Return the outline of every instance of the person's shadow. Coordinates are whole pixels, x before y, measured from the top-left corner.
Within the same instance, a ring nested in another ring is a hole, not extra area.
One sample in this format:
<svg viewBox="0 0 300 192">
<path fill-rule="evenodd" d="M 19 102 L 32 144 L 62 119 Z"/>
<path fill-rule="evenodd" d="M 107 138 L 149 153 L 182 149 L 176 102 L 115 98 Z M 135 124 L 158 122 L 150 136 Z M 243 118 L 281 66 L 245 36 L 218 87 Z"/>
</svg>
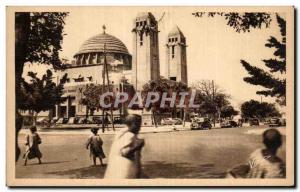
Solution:
<svg viewBox="0 0 300 192">
<path fill-rule="evenodd" d="M 44 165 L 57 164 L 71 162 L 69 161 L 59 161 L 47 162 L 43 162 L 40 164 L 37 162 L 32 163 L 29 161 L 26 166 L 39 165 Z"/>
<path fill-rule="evenodd" d="M 88 167 L 86 167 L 75 169 L 63 171 L 49 172 L 46 174 L 52 174 L 61 176 L 65 176 L 69 178 L 75 179 L 79 179 L 96 178 L 103 178 L 107 165 L 105 164 L 103 165 L 92 165 Z"/>
</svg>

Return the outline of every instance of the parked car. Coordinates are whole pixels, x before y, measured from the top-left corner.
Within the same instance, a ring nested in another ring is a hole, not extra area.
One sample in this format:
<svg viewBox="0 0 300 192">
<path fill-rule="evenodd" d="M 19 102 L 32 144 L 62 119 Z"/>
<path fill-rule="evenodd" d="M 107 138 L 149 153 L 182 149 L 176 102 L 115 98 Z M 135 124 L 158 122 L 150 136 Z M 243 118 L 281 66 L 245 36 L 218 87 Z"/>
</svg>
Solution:
<svg viewBox="0 0 300 192">
<path fill-rule="evenodd" d="M 264 124 L 265 125 L 269 125 L 271 122 L 271 118 L 266 118 Z"/>
<path fill-rule="evenodd" d="M 182 125 L 183 123 L 183 121 L 179 118 L 175 118 L 173 119 L 174 121 L 174 125 Z"/>
<path fill-rule="evenodd" d="M 280 123 L 279 118 L 271 118 L 269 121 L 269 126 L 272 127 L 276 127 L 280 126 Z"/>
<path fill-rule="evenodd" d="M 171 125 L 172 123 L 171 118 L 163 118 L 161 121 L 161 125 Z"/>
<path fill-rule="evenodd" d="M 87 119 L 84 117 L 79 117 L 77 123 L 78 124 L 86 124 L 87 123 Z"/>
<path fill-rule="evenodd" d="M 67 122 L 67 124 L 75 124 L 75 117 L 70 117 Z"/>
<path fill-rule="evenodd" d="M 281 126 L 286 126 L 286 119 L 284 118 L 280 118 Z"/>
<path fill-rule="evenodd" d="M 190 126 L 191 130 L 208 130 L 212 128 L 212 126 L 208 118 L 194 118 L 194 120 L 193 118 Z"/>
<path fill-rule="evenodd" d="M 74 122 L 74 124 L 78 124 L 80 117 L 75 117 Z"/>
<path fill-rule="evenodd" d="M 56 124 L 66 124 L 68 122 L 68 118 L 59 118 L 56 122 Z"/>
<path fill-rule="evenodd" d="M 114 124 L 123 124 L 124 122 L 124 120 L 120 117 L 114 117 L 114 122 L 113 120 Z"/>
<path fill-rule="evenodd" d="M 98 124 L 102 124 L 102 117 L 93 117 L 92 119 L 93 123 Z"/>
<path fill-rule="evenodd" d="M 56 124 L 62 124 L 63 122 L 63 118 L 59 118 L 56 122 Z"/>
<path fill-rule="evenodd" d="M 183 123 L 181 119 L 177 118 L 164 118 L 163 120 L 162 118 L 161 124 L 164 125 L 181 125 Z"/>
<path fill-rule="evenodd" d="M 49 124 L 49 120 L 45 117 L 38 117 L 36 121 L 36 125 L 45 126 Z"/>
<path fill-rule="evenodd" d="M 63 117 L 63 124 L 66 124 L 68 122 L 69 118 L 65 117 L 64 119 Z"/>
<path fill-rule="evenodd" d="M 52 119 L 50 123 L 53 124 L 57 122 L 58 120 L 58 118 L 56 117 Z"/>
<path fill-rule="evenodd" d="M 92 116 L 90 116 L 86 119 L 86 123 L 89 124 L 94 124 L 94 121 Z"/>
<path fill-rule="evenodd" d="M 269 122 L 269 126 L 272 127 L 286 126 L 286 120 L 285 119 L 275 118 L 271 118 Z"/>
<path fill-rule="evenodd" d="M 256 118 L 251 118 L 253 119 L 249 119 L 249 125 L 252 126 L 259 126 L 259 120 Z"/>
<path fill-rule="evenodd" d="M 221 128 L 227 128 L 238 127 L 238 123 L 234 122 L 236 121 L 230 120 L 226 120 L 220 123 L 220 125 Z"/>
</svg>

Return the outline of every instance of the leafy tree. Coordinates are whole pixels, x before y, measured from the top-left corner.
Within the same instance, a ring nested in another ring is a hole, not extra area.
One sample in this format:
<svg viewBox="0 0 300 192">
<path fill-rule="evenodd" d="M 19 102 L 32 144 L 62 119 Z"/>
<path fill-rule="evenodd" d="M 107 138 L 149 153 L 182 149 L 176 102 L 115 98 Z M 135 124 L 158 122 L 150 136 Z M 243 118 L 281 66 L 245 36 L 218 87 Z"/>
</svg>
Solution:
<svg viewBox="0 0 300 192">
<path fill-rule="evenodd" d="M 103 111 L 103 116 L 105 110 L 109 110 L 111 114 L 112 126 L 113 130 L 116 130 L 114 129 L 113 116 L 113 110 L 121 109 L 122 105 L 121 104 L 115 107 L 114 105 L 116 97 L 115 95 L 111 96 L 106 96 L 104 102 L 104 103 L 109 104 L 111 104 L 111 107 L 103 109 L 100 102 L 100 96 L 105 93 L 109 91 L 113 91 L 113 87 L 111 84 L 110 86 L 106 85 L 105 86 L 101 85 L 90 84 L 85 87 L 85 88 L 83 92 L 84 97 L 82 98 L 80 102 L 81 104 L 86 105 L 87 109 L 86 110 L 86 116 L 87 118 L 90 114 L 91 116 L 93 115 L 95 110 L 98 109 L 102 109 Z M 123 88 L 122 92 L 123 91 L 127 91 L 131 89 L 129 89 Z M 104 126 L 103 125 L 102 131 L 104 132 Z M 104 121 L 102 121 L 102 126 L 103 124 L 104 125 Z"/>
<path fill-rule="evenodd" d="M 238 115 L 238 111 L 235 110 L 233 106 L 229 105 L 227 106 L 225 106 L 221 108 L 221 110 L 220 117 L 223 118 L 231 117 L 237 115 Z"/>
<path fill-rule="evenodd" d="M 65 17 L 69 14 L 62 12 L 17 12 L 15 15 L 15 49 L 16 91 L 18 91 L 18 87 L 22 79 L 23 69 L 25 63 L 35 63 L 52 65 L 55 68 L 59 68 L 61 64 L 59 57 L 59 52 L 61 49 L 61 45 L 63 38 L 63 30 Z M 20 98 L 18 94 L 16 94 L 17 100 Z M 19 103 L 17 102 L 17 108 Z"/>
<path fill-rule="evenodd" d="M 84 98 L 81 99 L 81 104 L 86 105 L 87 109 L 86 110 L 86 116 L 88 116 L 90 111 L 90 115 L 93 115 L 94 111 L 100 107 L 100 96 L 103 92 L 103 85 L 99 85 L 91 84 L 86 86 L 83 92 Z"/>
<path fill-rule="evenodd" d="M 106 84 L 104 88 L 103 85 L 99 84 L 95 85 L 96 84 L 90 84 L 85 86 L 83 93 L 84 97 L 81 99 L 80 103 L 87 106 L 87 112 L 86 116 L 91 115 L 93 115 L 95 110 L 99 109 L 103 109 L 102 108 L 100 104 L 100 96 L 109 90 L 114 90 L 112 85 L 110 85 L 110 89 L 108 89 L 108 87 Z M 104 108 L 107 110 L 116 110 L 121 108 L 121 104 L 115 107 L 114 108 L 114 104 L 116 97 L 114 96 L 106 96 L 104 102 L 107 104 L 112 104 L 110 108 Z M 125 92 L 129 92 L 131 91 L 130 87 L 126 86 L 125 85 L 122 91 Z"/>
<path fill-rule="evenodd" d="M 271 22 L 271 17 L 269 13 L 259 12 L 243 12 L 245 13 L 237 12 L 194 12 L 191 14 L 198 18 L 200 18 L 204 16 L 205 15 L 212 18 L 216 16 L 218 16 L 222 17 L 227 21 L 227 25 L 228 25 L 233 28 L 236 32 L 240 33 L 241 32 L 250 32 L 250 29 L 255 28 L 261 29 L 264 25 L 267 29 L 268 28 Z"/>
<path fill-rule="evenodd" d="M 214 81 L 206 80 L 201 80 L 203 81 L 198 81 L 194 83 L 193 83 L 191 87 L 197 91 L 197 94 L 195 99 L 197 104 L 200 104 L 199 111 L 202 115 L 209 115 L 215 120 L 217 114 L 220 119 L 222 109 L 230 105 L 229 98 L 230 100 L 230 96 L 224 93 L 219 87 L 219 86 L 214 83 Z"/>
<path fill-rule="evenodd" d="M 24 110 L 35 111 L 35 118 L 34 125 L 36 122 L 36 118 L 38 113 L 52 109 L 56 105 L 61 103 L 65 101 L 62 97 L 63 94 L 64 84 L 67 80 L 67 74 L 64 75 L 59 84 L 57 84 L 52 81 L 53 77 L 51 70 L 47 70 L 46 74 L 42 76 L 41 79 L 37 77 L 37 73 L 29 72 L 27 73 L 30 78 L 30 82 L 27 82 L 23 79 L 21 83 L 20 91 L 21 95 L 21 102 L 18 109 Z"/>
<path fill-rule="evenodd" d="M 156 126 L 159 119 L 157 118 L 162 117 L 162 114 L 167 112 L 176 113 L 177 111 L 176 105 L 178 105 L 180 101 L 180 97 L 179 93 L 182 92 L 186 92 L 190 91 L 186 84 L 166 79 L 167 78 L 160 77 L 159 79 L 155 80 L 151 80 L 143 86 L 142 95 L 143 100 L 144 104 L 145 104 L 147 96 L 149 92 L 155 92 L 159 94 L 159 100 L 149 106 L 148 110 L 152 110 L 153 119 Z M 164 108 L 159 107 L 161 103 L 163 93 L 167 93 L 167 97 L 172 97 L 173 94 L 176 94 L 175 106 L 171 108 L 168 102 L 166 102 L 166 104 Z M 187 103 L 188 97 L 187 95 L 185 103 Z"/>
<path fill-rule="evenodd" d="M 59 51 L 61 50 L 61 46 L 63 35 L 64 21 L 68 13 L 62 12 L 16 12 L 15 15 L 15 79 L 16 101 L 16 151 L 16 161 L 18 160 L 20 152 L 18 145 L 18 133 L 21 128 L 22 124 L 22 116 L 17 112 L 20 107 L 23 99 L 22 97 L 22 93 L 20 93 L 21 87 L 23 70 L 25 63 L 36 63 L 52 65 L 54 68 L 58 68 L 60 66 Z"/>
<path fill-rule="evenodd" d="M 280 116 L 280 112 L 277 109 L 274 104 L 265 102 L 260 103 L 260 102 L 253 100 L 249 100 L 251 101 L 244 102 L 241 106 L 241 112 L 243 117 L 248 118 L 261 118 L 274 117 L 278 117 Z"/>
<path fill-rule="evenodd" d="M 244 78 L 244 81 L 253 85 L 259 85 L 265 88 L 265 90 L 256 92 L 257 94 L 267 96 L 276 97 L 277 99 L 276 101 L 281 105 L 286 105 L 286 81 L 285 77 L 281 79 L 278 74 L 285 75 L 286 71 L 286 21 L 278 15 L 276 15 L 277 21 L 280 29 L 281 39 L 279 40 L 272 36 L 268 39 L 268 41 L 265 45 L 266 47 L 275 49 L 274 54 L 275 58 L 267 59 L 263 60 L 265 66 L 269 68 L 269 72 L 262 69 L 249 64 L 249 63 L 244 60 L 241 60 L 241 63 L 248 72 L 250 76 Z"/>
</svg>

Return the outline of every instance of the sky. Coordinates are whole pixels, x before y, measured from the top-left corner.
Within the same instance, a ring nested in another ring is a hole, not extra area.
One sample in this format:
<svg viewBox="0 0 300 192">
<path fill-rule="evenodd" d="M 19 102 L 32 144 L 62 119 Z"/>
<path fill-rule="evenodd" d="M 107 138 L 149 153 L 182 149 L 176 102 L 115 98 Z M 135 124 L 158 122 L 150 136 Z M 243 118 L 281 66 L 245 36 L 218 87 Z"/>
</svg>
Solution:
<svg viewBox="0 0 300 192">
<path fill-rule="evenodd" d="M 209 17 L 196 18 L 191 13 L 195 11 L 201 11 L 201 8 L 181 9 L 169 7 L 171 8 L 156 9 L 151 11 L 159 22 L 158 26 L 159 30 L 159 45 L 160 67 L 161 75 L 164 76 L 165 72 L 165 45 L 167 40 L 167 36 L 174 26 L 178 26 L 186 37 L 187 46 L 187 60 L 188 80 L 189 84 L 201 80 L 214 80 L 217 85 L 231 96 L 231 100 L 233 105 L 238 109 L 242 102 L 252 99 L 261 101 L 261 96 L 257 95 L 256 91 L 262 89 L 258 86 L 249 85 L 242 79 L 247 76 L 247 72 L 240 63 L 241 58 L 247 61 L 251 64 L 266 69 L 261 59 L 266 59 L 273 58 L 274 49 L 266 48 L 264 45 L 269 36 L 280 37 L 279 27 L 278 27 L 274 13 L 272 13 L 272 21 L 269 28 L 253 29 L 248 33 L 238 33 L 232 28 L 226 24 L 226 20 L 222 17 L 207 18 Z M 63 40 L 61 56 L 71 60 L 83 42 L 92 36 L 102 33 L 102 26 L 106 24 L 106 33 L 110 34 L 120 39 L 127 47 L 132 55 L 133 39 L 133 35 L 131 31 L 133 27 L 135 16 L 142 11 L 148 11 L 145 7 L 141 10 L 141 8 L 79 8 L 74 7 L 65 21 L 65 35 Z M 45 67 L 41 65 L 28 67 L 23 71 L 34 70 L 45 71 Z M 263 97 L 262 101 L 273 102 L 275 99 L 268 97 Z"/>
</svg>

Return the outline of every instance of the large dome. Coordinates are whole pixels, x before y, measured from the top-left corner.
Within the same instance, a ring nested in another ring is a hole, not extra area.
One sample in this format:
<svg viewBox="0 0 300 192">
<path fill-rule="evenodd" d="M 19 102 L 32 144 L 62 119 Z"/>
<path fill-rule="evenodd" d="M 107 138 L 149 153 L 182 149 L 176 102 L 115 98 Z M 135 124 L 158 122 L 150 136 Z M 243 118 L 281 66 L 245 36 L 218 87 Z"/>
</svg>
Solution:
<svg viewBox="0 0 300 192">
<path fill-rule="evenodd" d="M 127 48 L 122 41 L 115 37 L 106 33 L 102 33 L 94 36 L 85 41 L 82 45 L 79 50 L 75 55 L 75 56 L 80 54 L 87 53 L 96 53 L 103 52 L 104 48 L 104 44 L 106 43 L 106 52 L 109 53 L 119 53 L 123 54 L 130 55 Z"/>
</svg>

